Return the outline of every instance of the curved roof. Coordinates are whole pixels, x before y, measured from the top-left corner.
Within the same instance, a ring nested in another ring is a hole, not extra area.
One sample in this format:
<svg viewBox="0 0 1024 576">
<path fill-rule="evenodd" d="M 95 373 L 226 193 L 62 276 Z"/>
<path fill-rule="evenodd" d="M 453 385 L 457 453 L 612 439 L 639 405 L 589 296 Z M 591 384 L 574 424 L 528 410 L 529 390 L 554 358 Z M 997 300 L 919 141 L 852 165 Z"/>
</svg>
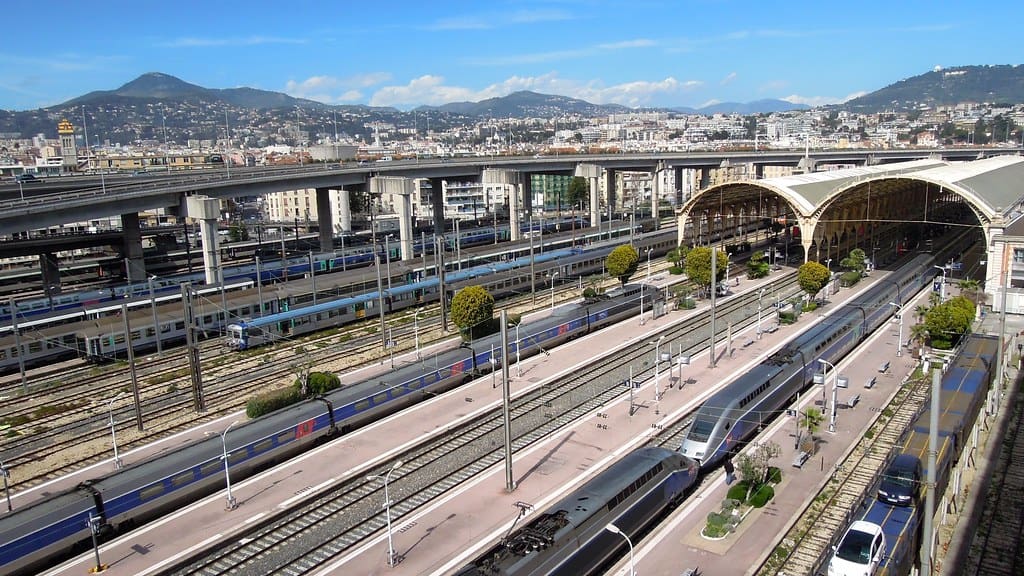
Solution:
<svg viewBox="0 0 1024 576">
<path fill-rule="evenodd" d="M 716 193 L 734 198 L 741 194 L 748 194 L 758 189 L 773 192 L 785 199 L 795 210 L 799 216 L 810 217 L 824 209 L 832 200 L 867 182 L 890 180 L 913 180 L 932 183 L 955 192 L 990 221 L 997 212 L 1007 216 L 1012 212 L 1019 212 L 1024 192 L 1019 183 L 1024 182 L 1024 159 L 1020 156 L 1002 155 L 968 162 L 953 163 L 937 159 L 925 159 L 886 165 L 868 166 L 755 180 L 740 180 L 718 184 L 698 193 L 684 205 L 681 212 L 687 214 L 697 205 Z"/>
</svg>

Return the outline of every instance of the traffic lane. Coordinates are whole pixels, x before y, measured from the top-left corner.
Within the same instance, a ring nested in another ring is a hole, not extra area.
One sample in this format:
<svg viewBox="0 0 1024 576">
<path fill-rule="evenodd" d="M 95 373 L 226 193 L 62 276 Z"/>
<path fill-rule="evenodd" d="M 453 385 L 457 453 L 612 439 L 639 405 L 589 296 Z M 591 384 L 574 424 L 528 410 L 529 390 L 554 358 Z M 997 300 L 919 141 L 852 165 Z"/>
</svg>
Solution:
<svg viewBox="0 0 1024 576">
<path fill-rule="evenodd" d="M 757 570 L 829 479 L 836 466 L 844 460 L 877 417 L 880 409 L 896 394 L 905 376 L 913 372 L 917 363 L 908 352 L 896 357 L 897 327 L 887 322 L 859 348 L 836 365 L 837 373 L 849 377 L 849 388 L 839 390 L 835 434 L 826 433 L 830 413 L 832 374 L 828 377 L 826 386 L 814 386 L 802 395 L 798 403 L 800 410 L 810 406 L 822 407 L 824 394 L 828 403 L 818 452 L 798 469 L 791 465 L 796 454 L 795 418 L 782 417 L 769 427 L 765 437 L 781 446 L 781 454 L 773 463 L 782 469 L 783 481 L 776 489 L 775 498 L 762 509 L 756 510 L 740 523 L 736 532 L 723 540 L 711 541 L 699 535 L 709 513 L 718 511 L 727 491 L 724 472 L 717 470 L 707 488 L 673 514 L 665 524 L 637 546 L 634 557 L 638 571 L 644 574 L 678 576 L 681 569 L 699 566 L 702 573 L 727 575 L 750 574 Z M 628 572 L 628 566 L 620 562 L 613 574 Z M 861 398 L 853 408 L 845 407 L 856 394 Z M 883 375 L 877 371 L 887 361 L 890 368 Z M 873 377 L 877 383 L 868 389 L 863 386 Z M 916 306 L 918 300 L 904 307 Z"/>
</svg>

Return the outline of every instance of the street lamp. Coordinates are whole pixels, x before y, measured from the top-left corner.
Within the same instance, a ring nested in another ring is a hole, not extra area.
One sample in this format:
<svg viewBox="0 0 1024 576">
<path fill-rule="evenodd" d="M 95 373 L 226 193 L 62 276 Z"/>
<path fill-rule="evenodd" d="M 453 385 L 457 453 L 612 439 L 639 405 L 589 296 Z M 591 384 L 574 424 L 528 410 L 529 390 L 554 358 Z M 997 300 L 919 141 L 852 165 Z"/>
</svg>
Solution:
<svg viewBox="0 0 1024 576">
<path fill-rule="evenodd" d="M 389 482 L 391 474 L 404 464 L 400 460 L 395 462 L 387 472 L 383 475 L 371 475 L 366 477 L 367 480 L 371 481 L 383 478 L 385 494 L 385 501 L 384 505 L 386 514 L 388 545 L 388 553 L 387 558 L 389 567 L 395 567 L 396 554 L 393 546 L 391 522 L 389 490 Z"/>
<path fill-rule="evenodd" d="M 646 249 L 647 259 L 647 281 L 650 281 L 651 267 L 651 254 L 652 250 L 653 249 L 650 248 Z"/>
<path fill-rule="evenodd" d="M 556 270 L 551 276 L 551 308 L 553 311 L 554 305 L 554 296 L 555 278 L 560 273 Z"/>
<path fill-rule="evenodd" d="M 155 332 L 157 351 L 157 355 L 162 355 L 162 347 L 160 333 L 160 327 L 158 321 L 157 313 L 155 305 L 155 294 L 153 280 L 157 277 L 151 274 L 148 280 L 148 284 L 151 301 L 152 319 Z"/>
<path fill-rule="evenodd" d="M 833 384 L 832 397 L 832 401 L 830 413 L 829 433 L 835 433 L 837 394 L 837 383 L 838 375 L 835 366 L 829 362 L 823 359 L 817 359 L 822 366 L 823 372 L 821 375 L 814 374 L 813 380 L 815 384 L 827 385 L 827 368 L 831 368 L 835 376 L 835 380 Z M 826 391 L 823 387 L 823 399 Z"/>
<path fill-rule="evenodd" d="M 423 308 L 418 308 L 415 313 L 414 318 L 414 334 L 416 355 L 418 361 L 421 357 L 420 352 L 418 330 L 418 317 Z"/>
<path fill-rule="evenodd" d="M 655 343 L 656 351 L 655 363 L 654 398 L 656 403 L 660 403 L 660 393 L 659 386 L 660 370 L 659 372 L 661 358 L 660 349 L 660 345 L 665 336 L 666 335 L 661 335 Z M 656 406 L 656 414 L 658 414 L 659 410 Z"/>
<path fill-rule="evenodd" d="M 108 406 L 109 422 L 112 437 L 112 441 L 114 456 L 114 462 L 115 470 L 119 469 L 123 466 L 121 460 L 119 457 L 116 441 L 115 422 L 113 418 L 112 407 L 114 402 L 124 395 L 123 391 L 107 402 Z"/>
<path fill-rule="evenodd" d="M 0 474 L 3 478 L 4 488 L 5 495 L 8 512 L 11 512 L 13 510 L 10 496 L 8 480 L 10 474 L 9 470 L 5 464 L 0 460 Z"/>
<path fill-rule="evenodd" d="M 939 269 L 942 273 L 942 279 L 940 287 L 940 301 L 944 301 L 945 295 L 946 273 L 946 268 L 943 266 L 934 265 L 933 268 Z"/>
<path fill-rule="evenodd" d="M 238 421 L 236 420 L 227 426 L 223 432 L 219 434 L 222 441 L 222 459 L 224 463 L 224 468 L 226 483 L 226 510 L 232 510 L 237 507 L 237 503 L 232 494 L 229 470 L 228 452 L 226 448 L 226 434 Z M 207 431 L 205 435 L 218 434 L 214 431 Z"/>
<path fill-rule="evenodd" d="M 630 576 L 635 576 L 635 567 L 633 557 L 633 546 L 631 541 L 628 536 L 612 523 L 608 523 L 605 528 L 605 529 L 614 534 L 621 535 L 626 541 L 629 547 L 630 567 Z"/>
<path fill-rule="evenodd" d="M 517 378 L 522 376 L 520 360 L 520 351 L 521 343 L 519 337 L 519 327 L 520 323 L 516 323 L 515 326 L 516 355 Z"/>
<path fill-rule="evenodd" d="M 758 300 L 758 308 L 757 325 L 756 336 L 759 341 L 762 336 L 761 322 L 762 316 L 762 299 L 765 292 L 767 288 L 762 288 L 759 293 Z"/>
<path fill-rule="evenodd" d="M 897 308 L 897 315 L 899 322 L 899 338 L 897 344 L 897 356 L 899 357 L 903 354 L 901 353 L 903 344 L 903 306 L 894 302 L 889 302 L 889 305 L 893 306 Z"/>
</svg>

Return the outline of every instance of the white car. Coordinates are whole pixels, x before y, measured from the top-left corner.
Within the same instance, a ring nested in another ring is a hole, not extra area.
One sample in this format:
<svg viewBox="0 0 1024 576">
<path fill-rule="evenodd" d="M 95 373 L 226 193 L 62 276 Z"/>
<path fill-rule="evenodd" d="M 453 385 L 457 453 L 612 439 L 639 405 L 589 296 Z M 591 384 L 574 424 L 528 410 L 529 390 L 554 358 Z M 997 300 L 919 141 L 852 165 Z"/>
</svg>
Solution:
<svg viewBox="0 0 1024 576">
<path fill-rule="evenodd" d="M 886 546 L 884 533 L 879 525 L 864 521 L 855 521 L 850 526 L 838 546 L 834 547 L 834 552 L 828 567 L 828 576 L 870 576 L 874 574 L 884 557 Z"/>
</svg>

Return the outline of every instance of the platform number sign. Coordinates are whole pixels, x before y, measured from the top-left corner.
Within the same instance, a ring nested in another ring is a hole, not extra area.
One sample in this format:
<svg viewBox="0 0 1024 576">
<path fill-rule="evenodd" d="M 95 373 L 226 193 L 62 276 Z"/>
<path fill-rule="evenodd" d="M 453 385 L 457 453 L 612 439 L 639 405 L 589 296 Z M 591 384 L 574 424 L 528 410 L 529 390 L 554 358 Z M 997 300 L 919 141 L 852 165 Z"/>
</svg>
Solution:
<svg viewBox="0 0 1024 576">
<path fill-rule="evenodd" d="M 937 280 L 933 282 L 933 292 L 939 292 L 941 293 L 942 286 L 941 285 L 941 280 Z"/>
</svg>

